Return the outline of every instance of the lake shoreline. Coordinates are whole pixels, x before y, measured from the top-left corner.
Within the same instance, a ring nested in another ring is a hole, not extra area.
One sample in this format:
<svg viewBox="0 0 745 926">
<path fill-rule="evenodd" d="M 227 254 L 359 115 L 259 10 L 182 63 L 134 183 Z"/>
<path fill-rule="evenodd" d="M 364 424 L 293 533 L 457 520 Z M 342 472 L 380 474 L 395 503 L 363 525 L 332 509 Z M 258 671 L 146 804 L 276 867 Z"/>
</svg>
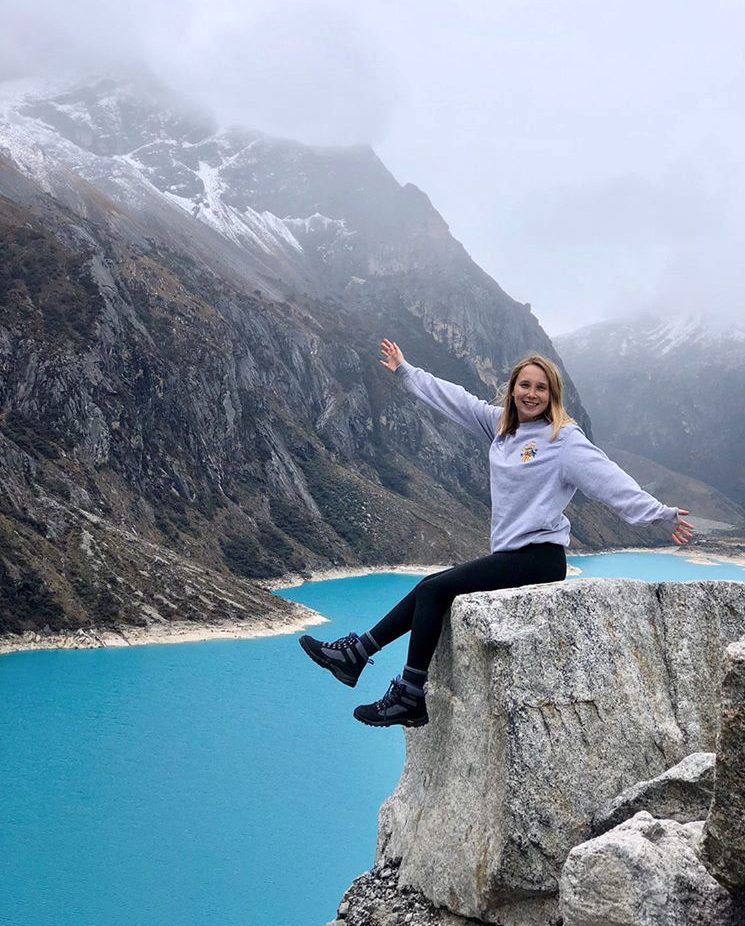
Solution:
<svg viewBox="0 0 745 926">
<path fill-rule="evenodd" d="M 677 555 L 683 557 L 686 561 L 700 565 L 709 565 L 713 567 L 718 566 L 719 562 L 732 564 L 745 567 L 745 552 L 719 552 L 715 550 L 699 550 L 694 547 L 692 552 L 684 547 L 672 545 L 665 547 L 632 547 L 617 549 L 569 553 L 573 557 L 608 555 L 622 553 L 649 553 Z"/>
<path fill-rule="evenodd" d="M 292 616 L 283 615 L 275 620 L 265 619 L 249 625 L 244 622 L 197 622 L 175 621 L 153 623 L 144 627 L 132 626 L 115 630 L 87 628 L 62 632 L 29 631 L 0 637 L 0 655 L 35 650 L 119 647 L 245 639 L 295 633 L 312 626 L 328 622 L 327 618 L 305 606 L 294 603 Z M 359 577 L 377 573 L 392 573 L 418 575 L 427 574 L 449 568 L 452 564 L 378 564 L 374 566 L 346 567 L 315 571 L 309 575 L 290 573 L 271 580 L 264 580 L 259 583 L 270 592 L 300 586 L 306 582 Z M 622 553 L 659 553 L 680 555 L 693 564 L 717 566 L 719 560 L 745 567 L 745 552 L 688 551 L 676 546 L 649 548 L 642 547 L 567 553 L 572 557 L 607 555 Z M 582 575 L 582 569 L 569 564 L 568 575 Z"/>
<path fill-rule="evenodd" d="M 262 581 L 263 587 L 273 592 L 281 589 L 295 587 L 311 581 L 324 581 L 328 580 L 352 578 L 378 573 L 390 573 L 420 575 L 441 571 L 450 568 L 454 563 L 437 565 L 413 564 L 380 565 L 352 567 L 341 567 L 313 572 L 310 577 L 295 573 L 286 574 L 276 579 Z"/>
<path fill-rule="evenodd" d="M 304 606 L 295 604 L 293 616 L 250 623 L 234 621 L 211 622 L 173 621 L 154 623 L 144 627 L 132 626 L 115 630 L 84 628 L 62 632 L 27 631 L 23 634 L 0 636 L 0 655 L 33 650 L 64 649 L 85 649 L 199 642 L 246 639 L 296 633 L 310 626 L 328 622 L 327 618 Z"/>
<path fill-rule="evenodd" d="M 454 564 L 445 565 L 413 565 L 409 564 L 348 567 L 313 572 L 310 577 L 297 574 L 287 574 L 276 579 L 262 582 L 264 587 L 273 592 L 283 588 L 297 587 L 307 581 L 318 581 L 358 577 L 376 573 L 426 574 L 449 568 Z M 665 554 L 681 556 L 689 562 L 701 565 L 718 566 L 718 561 L 726 562 L 745 567 L 745 552 L 729 552 L 705 551 L 694 548 L 693 552 L 677 545 L 661 547 L 628 547 L 617 549 L 578 551 L 567 550 L 567 556 L 573 558 L 628 553 Z M 582 571 L 569 564 L 568 575 L 579 575 Z"/>
</svg>

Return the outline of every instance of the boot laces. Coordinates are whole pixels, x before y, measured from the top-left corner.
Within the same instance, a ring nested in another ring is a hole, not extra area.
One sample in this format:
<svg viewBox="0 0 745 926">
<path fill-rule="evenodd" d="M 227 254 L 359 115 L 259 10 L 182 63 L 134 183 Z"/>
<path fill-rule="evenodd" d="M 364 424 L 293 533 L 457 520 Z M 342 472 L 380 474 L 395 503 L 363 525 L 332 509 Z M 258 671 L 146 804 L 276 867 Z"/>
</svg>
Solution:
<svg viewBox="0 0 745 926">
<path fill-rule="evenodd" d="M 354 646 L 359 639 L 357 634 L 351 631 L 348 635 L 333 642 L 323 644 L 330 649 L 340 650 Z"/>
<path fill-rule="evenodd" d="M 388 689 L 382 698 L 376 702 L 378 709 L 383 711 L 393 704 L 400 700 L 400 695 L 404 693 L 405 687 L 399 675 L 390 682 Z"/>
<path fill-rule="evenodd" d="M 354 632 L 350 632 L 348 635 L 333 642 L 322 644 L 327 648 L 337 650 L 341 650 L 354 647 L 357 654 L 356 645 L 359 640 L 359 636 Z M 367 656 L 367 664 L 374 664 L 374 660 Z"/>
</svg>

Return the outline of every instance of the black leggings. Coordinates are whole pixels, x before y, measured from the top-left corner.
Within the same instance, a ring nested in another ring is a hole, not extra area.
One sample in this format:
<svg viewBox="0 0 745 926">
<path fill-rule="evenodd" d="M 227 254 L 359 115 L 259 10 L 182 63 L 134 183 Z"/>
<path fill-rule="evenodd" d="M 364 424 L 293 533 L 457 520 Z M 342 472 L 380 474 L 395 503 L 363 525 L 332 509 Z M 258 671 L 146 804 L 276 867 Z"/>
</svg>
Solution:
<svg viewBox="0 0 745 926">
<path fill-rule="evenodd" d="M 441 632 L 444 615 L 458 594 L 494 590 L 564 580 L 566 576 L 566 559 L 564 547 L 555 543 L 530 544 L 514 551 L 496 552 L 484 557 L 435 573 L 424 578 L 386 615 L 368 632 L 381 648 L 411 630 L 407 664 L 421 671 L 426 671 L 435 651 Z"/>
</svg>

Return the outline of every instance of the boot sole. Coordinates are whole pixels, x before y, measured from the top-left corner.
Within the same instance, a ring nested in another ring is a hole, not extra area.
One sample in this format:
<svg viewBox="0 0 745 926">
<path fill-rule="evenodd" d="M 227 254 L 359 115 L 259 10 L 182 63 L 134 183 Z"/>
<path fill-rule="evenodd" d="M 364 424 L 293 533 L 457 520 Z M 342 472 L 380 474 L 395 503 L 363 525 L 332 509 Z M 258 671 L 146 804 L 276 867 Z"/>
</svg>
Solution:
<svg viewBox="0 0 745 926">
<path fill-rule="evenodd" d="M 355 687 L 357 683 L 358 679 L 352 678 L 344 673 L 341 673 L 338 667 L 330 663 L 311 650 L 306 642 L 307 637 L 303 636 L 298 640 L 304 651 L 316 664 L 329 671 L 339 681 L 349 687 Z"/>
<path fill-rule="evenodd" d="M 406 727 L 419 727 L 427 724 L 429 719 L 428 716 L 405 721 L 375 721 L 364 718 L 358 715 L 356 711 L 352 714 L 358 721 L 366 725 L 376 727 L 393 726 L 398 725 Z"/>
</svg>

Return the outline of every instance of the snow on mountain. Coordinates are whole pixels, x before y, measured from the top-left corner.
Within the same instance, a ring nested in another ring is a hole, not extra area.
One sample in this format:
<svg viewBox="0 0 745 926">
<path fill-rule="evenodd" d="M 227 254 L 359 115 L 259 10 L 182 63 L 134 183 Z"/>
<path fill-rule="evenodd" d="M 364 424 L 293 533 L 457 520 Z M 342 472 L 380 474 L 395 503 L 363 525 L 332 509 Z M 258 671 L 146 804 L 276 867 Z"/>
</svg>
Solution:
<svg viewBox="0 0 745 926">
<path fill-rule="evenodd" d="M 66 179 L 60 176 L 61 166 L 98 186 L 115 186 L 115 200 L 136 207 L 146 199 L 159 198 L 162 206 L 174 206 L 212 228 L 225 239 L 247 250 L 293 262 L 304 253 L 296 232 L 306 236 L 331 229 L 336 237 L 344 224 L 316 212 L 306 217 L 281 217 L 266 209 L 260 211 L 232 201 L 224 172 L 233 170 L 238 159 L 247 165 L 252 160 L 251 149 L 261 137 L 254 133 L 218 133 L 208 117 L 190 110 L 178 100 L 168 99 L 173 108 L 164 110 L 161 89 L 155 102 L 152 91 L 125 81 L 99 80 L 92 86 L 88 81 L 72 87 L 50 81 L 17 81 L 0 84 L 0 151 L 47 191 L 54 194 Z"/>
<path fill-rule="evenodd" d="M 655 356 L 662 356 L 680 349 L 686 350 L 696 348 L 745 341 L 745 320 L 727 319 L 700 313 L 662 319 L 647 315 L 641 315 L 631 320 L 616 320 L 599 322 L 554 338 L 555 344 L 570 343 L 575 351 L 581 347 L 598 349 L 605 342 L 609 351 L 620 356 L 638 353 L 648 353 Z"/>
<path fill-rule="evenodd" d="M 745 342 L 745 321 L 724 320 L 715 316 L 708 317 L 701 314 L 662 320 L 648 328 L 647 337 L 650 350 L 658 352 L 662 355 L 681 349 L 686 349 L 692 345 L 696 345 L 704 349 L 709 346 L 729 341 Z"/>
</svg>

